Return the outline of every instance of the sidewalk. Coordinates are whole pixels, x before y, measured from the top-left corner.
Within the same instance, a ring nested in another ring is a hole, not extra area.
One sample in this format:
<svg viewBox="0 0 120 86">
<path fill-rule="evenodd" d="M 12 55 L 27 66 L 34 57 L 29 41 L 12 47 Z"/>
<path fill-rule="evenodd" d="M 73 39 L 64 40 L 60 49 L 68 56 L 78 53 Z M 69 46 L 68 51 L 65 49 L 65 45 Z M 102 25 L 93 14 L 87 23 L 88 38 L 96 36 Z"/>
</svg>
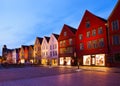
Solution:
<svg viewBox="0 0 120 86">
<path fill-rule="evenodd" d="M 79 66 L 79 69 L 81 69 L 85 71 L 94 71 L 103 72 L 116 73 L 120 73 L 120 68 L 114 67 L 103 67 L 89 66 Z M 54 67 L 58 67 L 67 68 L 74 69 L 78 69 L 78 66 L 51 66 Z"/>
</svg>

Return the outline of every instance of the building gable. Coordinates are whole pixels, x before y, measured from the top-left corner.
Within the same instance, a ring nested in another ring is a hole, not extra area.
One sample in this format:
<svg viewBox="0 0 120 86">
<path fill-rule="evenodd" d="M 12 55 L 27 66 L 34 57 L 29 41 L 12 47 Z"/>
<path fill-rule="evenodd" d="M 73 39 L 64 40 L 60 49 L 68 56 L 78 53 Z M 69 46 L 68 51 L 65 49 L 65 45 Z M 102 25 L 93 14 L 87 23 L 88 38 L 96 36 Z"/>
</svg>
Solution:
<svg viewBox="0 0 120 86">
<path fill-rule="evenodd" d="M 75 36 L 75 34 L 77 30 L 74 28 L 65 24 L 64 25 L 58 39 L 59 40 L 67 39 L 71 37 Z"/>
</svg>

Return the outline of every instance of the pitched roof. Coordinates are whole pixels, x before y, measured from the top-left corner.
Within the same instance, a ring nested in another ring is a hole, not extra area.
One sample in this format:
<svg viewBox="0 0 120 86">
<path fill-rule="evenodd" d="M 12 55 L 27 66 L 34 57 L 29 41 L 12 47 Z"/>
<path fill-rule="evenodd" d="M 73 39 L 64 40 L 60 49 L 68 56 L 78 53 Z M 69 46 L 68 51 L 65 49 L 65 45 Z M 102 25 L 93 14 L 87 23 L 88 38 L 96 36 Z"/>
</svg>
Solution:
<svg viewBox="0 0 120 86">
<path fill-rule="evenodd" d="M 44 36 L 47 41 L 48 43 L 50 39 L 50 37 Z"/>
<path fill-rule="evenodd" d="M 89 11 L 87 10 L 86 9 L 85 14 L 87 12 L 91 14 L 101 20 L 105 22 L 107 22 L 107 20 L 98 16 L 97 16 Z"/>
<path fill-rule="evenodd" d="M 70 26 L 66 24 L 63 25 L 67 27 L 75 34 L 77 31 L 77 29 Z"/>
<path fill-rule="evenodd" d="M 110 18 L 115 10 L 120 4 L 120 0 L 118 0 L 117 3 L 112 11 L 113 12 L 109 15 L 108 20 Z"/>
<path fill-rule="evenodd" d="M 24 48 L 22 49 L 29 48 L 29 46 L 25 45 L 24 45 L 20 46 Z"/>
<path fill-rule="evenodd" d="M 40 44 L 42 44 L 42 42 L 43 38 L 39 37 L 36 38 L 38 39 Z"/>
<path fill-rule="evenodd" d="M 59 35 L 54 33 L 52 33 L 55 37 L 57 40 L 59 37 Z"/>
</svg>

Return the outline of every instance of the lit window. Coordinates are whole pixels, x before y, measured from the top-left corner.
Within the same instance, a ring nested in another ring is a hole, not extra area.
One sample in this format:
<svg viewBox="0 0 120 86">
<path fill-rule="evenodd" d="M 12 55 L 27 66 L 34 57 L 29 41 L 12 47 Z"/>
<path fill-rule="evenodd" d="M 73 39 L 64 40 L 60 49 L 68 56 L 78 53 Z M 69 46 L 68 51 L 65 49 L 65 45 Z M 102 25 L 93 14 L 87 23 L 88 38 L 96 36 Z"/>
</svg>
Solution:
<svg viewBox="0 0 120 86">
<path fill-rule="evenodd" d="M 120 44 L 120 40 L 118 35 L 114 35 L 113 38 L 113 45 L 117 45 Z"/>
<path fill-rule="evenodd" d="M 60 48 L 62 45 L 62 41 L 60 41 Z"/>
<path fill-rule="evenodd" d="M 104 39 L 102 38 L 100 39 L 99 40 L 99 45 L 100 47 L 104 47 Z"/>
<path fill-rule="evenodd" d="M 64 32 L 64 36 L 67 36 L 67 32 Z"/>
<path fill-rule="evenodd" d="M 64 47 L 66 45 L 66 41 L 64 39 L 63 43 Z"/>
<path fill-rule="evenodd" d="M 96 30 L 94 30 L 96 29 L 92 30 L 92 36 L 96 36 Z"/>
<path fill-rule="evenodd" d="M 90 26 L 90 21 L 86 21 L 86 28 L 89 28 Z"/>
<path fill-rule="evenodd" d="M 83 39 L 83 35 L 81 33 L 79 36 L 80 41 L 81 40 Z"/>
<path fill-rule="evenodd" d="M 116 20 L 112 22 L 112 30 L 118 30 L 119 28 L 119 24 L 118 20 Z"/>
<path fill-rule="evenodd" d="M 98 34 L 102 34 L 103 32 L 103 31 L 102 27 L 99 27 L 98 30 Z"/>
<path fill-rule="evenodd" d="M 90 31 L 87 32 L 87 36 L 89 39 L 90 35 Z"/>
<path fill-rule="evenodd" d="M 83 50 L 84 46 L 83 47 L 83 43 L 80 43 L 80 50 Z"/>
</svg>

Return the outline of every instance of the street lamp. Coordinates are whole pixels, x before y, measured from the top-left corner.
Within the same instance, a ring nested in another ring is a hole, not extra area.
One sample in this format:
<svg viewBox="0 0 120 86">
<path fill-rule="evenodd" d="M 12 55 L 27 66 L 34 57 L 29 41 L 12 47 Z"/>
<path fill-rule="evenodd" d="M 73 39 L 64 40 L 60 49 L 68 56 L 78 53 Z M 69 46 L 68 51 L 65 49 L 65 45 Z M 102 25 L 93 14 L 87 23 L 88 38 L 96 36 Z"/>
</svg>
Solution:
<svg viewBox="0 0 120 86">
<path fill-rule="evenodd" d="M 79 58 L 77 56 L 77 63 L 78 69 L 75 71 L 80 71 L 79 65 L 80 66 L 79 62 Z M 74 56 L 76 59 L 76 52 L 74 52 Z"/>
</svg>

